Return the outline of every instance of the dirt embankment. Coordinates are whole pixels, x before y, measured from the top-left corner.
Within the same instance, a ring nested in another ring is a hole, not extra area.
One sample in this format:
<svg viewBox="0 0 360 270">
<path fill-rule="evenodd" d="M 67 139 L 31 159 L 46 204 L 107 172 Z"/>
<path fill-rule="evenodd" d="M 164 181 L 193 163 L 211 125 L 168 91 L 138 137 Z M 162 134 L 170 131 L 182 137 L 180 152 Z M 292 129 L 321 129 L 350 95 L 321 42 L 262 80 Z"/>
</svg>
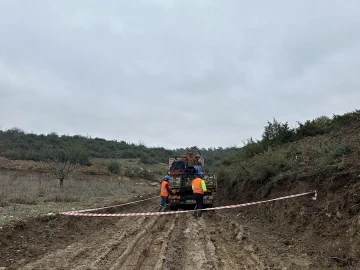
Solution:
<svg viewBox="0 0 360 270">
<path fill-rule="evenodd" d="M 319 269 L 360 269 L 360 177 L 356 169 L 340 170 L 336 166 L 329 167 L 316 171 L 307 172 L 297 175 L 290 175 L 279 178 L 275 181 L 267 183 L 253 181 L 240 184 L 233 189 L 235 191 L 217 194 L 224 199 L 222 203 L 246 202 L 278 197 L 293 194 L 314 190 L 318 190 L 318 198 L 315 202 L 309 197 L 286 200 L 259 206 L 243 208 L 233 211 L 237 221 L 244 221 L 252 228 L 257 227 L 276 239 L 282 239 L 287 248 L 283 251 L 295 250 L 307 257 L 312 264 L 318 265 Z M 265 239 L 258 238 L 261 244 Z M 289 269 L 294 269 L 292 265 Z"/>
</svg>

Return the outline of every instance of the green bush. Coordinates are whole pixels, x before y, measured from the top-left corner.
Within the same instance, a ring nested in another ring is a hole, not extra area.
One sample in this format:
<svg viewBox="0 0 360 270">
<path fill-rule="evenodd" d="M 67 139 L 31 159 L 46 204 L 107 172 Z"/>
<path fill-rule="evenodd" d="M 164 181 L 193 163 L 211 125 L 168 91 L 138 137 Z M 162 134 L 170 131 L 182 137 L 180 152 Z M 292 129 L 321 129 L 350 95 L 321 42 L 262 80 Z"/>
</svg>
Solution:
<svg viewBox="0 0 360 270">
<path fill-rule="evenodd" d="M 266 152 L 258 156 L 252 161 L 250 169 L 252 176 L 256 179 L 260 180 L 264 182 L 268 180 L 272 177 L 277 175 L 282 172 L 285 172 L 293 168 L 294 165 L 292 161 L 287 158 L 287 153 L 284 151 L 276 150 L 274 151 L 270 149 Z"/>
<path fill-rule="evenodd" d="M 120 165 L 117 161 L 113 160 L 109 162 L 108 167 L 108 171 L 111 173 L 119 174 L 120 173 L 120 169 L 121 169 Z"/>
<path fill-rule="evenodd" d="M 347 143 L 325 143 L 325 145 L 321 147 L 315 155 L 315 165 L 320 166 L 332 165 L 337 163 L 341 161 L 345 156 L 351 154 L 353 151 L 353 147 L 351 144 Z"/>
<path fill-rule="evenodd" d="M 143 170 L 142 170 L 137 173 L 137 177 L 143 178 L 149 180 L 154 180 L 155 178 L 156 177 L 147 170 L 145 169 Z"/>
<path fill-rule="evenodd" d="M 276 119 L 273 119 L 273 122 L 267 122 L 267 126 L 265 126 L 264 131 L 262 135 L 262 144 L 264 145 L 264 149 L 266 149 L 271 146 L 284 144 L 285 143 L 293 141 L 296 137 L 296 133 L 295 130 L 290 128 L 287 122 L 285 123 L 278 122 Z"/>
<path fill-rule="evenodd" d="M 298 122 L 299 126 L 296 130 L 296 134 L 299 139 L 304 137 L 311 136 L 321 135 L 327 133 L 331 130 L 331 119 L 325 116 L 322 116 L 310 121 L 311 120 L 307 120 L 305 123 L 302 123 Z"/>
<path fill-rule="evenodd" d="M 355 111 L 343 114 L 344 115 L 334 115 L 333 118 L 332 122 L 332 126 L 334 130 L 338 130 L 344 126 L 346 126 L 352 123 L 357 122 L 357 123 L 360 122 L 360 110 L 355 110 Z"/>
<path fill-rule="evenodd" d="M 157 163 L 156 161 L 151 158 L 147 157 L 149 156 L 144 155 L 140 158 L 140 162 L 144 164 L 147 164 L 152 165 Z"/>
<path fill-rule="evenodd" d="M 228 158 L 226 158 L 222 160 L 221 164 L 225 166 L 230 166 L 232 163 L 230 159 Z"/>
<path fill-rule="evenodd" d="M 134 177 L 135 175 L 134 171 L 130 168 L 126 168 L 125 173 L 124 172 L 125 176 L 130 177 Z"/>
</svg>

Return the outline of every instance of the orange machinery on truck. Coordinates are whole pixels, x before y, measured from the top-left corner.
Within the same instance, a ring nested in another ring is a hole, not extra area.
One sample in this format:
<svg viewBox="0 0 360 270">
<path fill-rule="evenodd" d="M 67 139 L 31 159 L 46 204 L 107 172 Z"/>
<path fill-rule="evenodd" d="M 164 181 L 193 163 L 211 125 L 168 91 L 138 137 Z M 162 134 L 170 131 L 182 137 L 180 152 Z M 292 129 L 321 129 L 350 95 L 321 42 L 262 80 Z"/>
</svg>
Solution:
<svg viewBox="0 0 360 270">
<path fill-rule="evenodd" d="M 192 190 L 192 176 L 203 175 L 207 188 L 207 192 L 204 197 L 203 203 L 205 208 L 213 206 L 214 200 L 214 195 L 215 195 L 217 186 L 215 174 L 207 174 L 204 170 L 204 160 L 198 148 L 194 146 L 188 149 L 186 153 L 182 156 L 169 159 L 169 173 L 170 179 L 169 184 L 174 194 L 169 195 L 169 200 L 170 208 L 173 209 L 189 207 L 195 207 L 196 203 Z M 197 153 L 194 152 L 196 149 Z"/>
</svg>

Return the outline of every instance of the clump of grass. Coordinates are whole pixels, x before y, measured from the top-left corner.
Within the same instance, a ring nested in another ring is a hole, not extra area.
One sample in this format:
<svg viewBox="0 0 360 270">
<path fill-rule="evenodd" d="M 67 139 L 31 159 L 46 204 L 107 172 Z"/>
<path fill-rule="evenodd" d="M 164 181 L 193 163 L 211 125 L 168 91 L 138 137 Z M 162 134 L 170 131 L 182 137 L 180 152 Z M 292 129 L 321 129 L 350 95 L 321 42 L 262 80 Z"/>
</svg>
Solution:
<svg viewBox="0 0 360 270">
<path fill-rule="evenodd" d="M 37 203 L 36 198 L 33 198 L 29 196 L 25 196 L 23 197 L 18 197 L 10 198 L 9 201 L 10 204 L 19 204 L 36 205 Z"/>
<path fill-rule="evenodd" d="M 120 172 L 121 167 L 120 166 L 119 162 L 118 162 L 114 160 L 112 160 L 112 162 L 111 160 L 107 166 L 108 170 L 110 173 L 119 174 Z"/>
<path fill-rule="evenodd" d="M 60 192 L 57 194 L 53 194 L 52 196 L 48 196 L 44 201 L 45 202 L 79 202 L 80 200 L 80 198 L 78 197 L 72 196 L 65 193 Z"/>
</svg>

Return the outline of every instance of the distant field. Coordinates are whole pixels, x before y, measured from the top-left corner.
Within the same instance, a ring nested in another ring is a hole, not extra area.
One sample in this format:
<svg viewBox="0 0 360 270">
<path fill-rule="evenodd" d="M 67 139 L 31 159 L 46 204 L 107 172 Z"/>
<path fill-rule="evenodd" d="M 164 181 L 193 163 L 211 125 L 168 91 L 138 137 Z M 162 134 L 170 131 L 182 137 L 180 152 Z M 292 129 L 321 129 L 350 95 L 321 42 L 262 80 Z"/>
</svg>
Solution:
<svg viewBox="0 0 360 270">
<path fill-rule="evenodd" d="M 10 221 L 17 220 L 32 216 L 43 215 L 56 212 L 75 209 L 82 209 L 88 207 L 94 207 L 119 203 L 132 199 L 139 195 L 157 194 L 158 186 L 151 186 L 152 181 L 141 179 L 129 179 L 123 176 L 116 175 L 108 176 L 94 176 L 77 173 L 73 175 L 67 180 L 65 180 L 63 190 L 59 190 L 59 181 L 48 175 L 43 173 L 10 171 L 0 171 L 0 225 Z"/>
</svg>

